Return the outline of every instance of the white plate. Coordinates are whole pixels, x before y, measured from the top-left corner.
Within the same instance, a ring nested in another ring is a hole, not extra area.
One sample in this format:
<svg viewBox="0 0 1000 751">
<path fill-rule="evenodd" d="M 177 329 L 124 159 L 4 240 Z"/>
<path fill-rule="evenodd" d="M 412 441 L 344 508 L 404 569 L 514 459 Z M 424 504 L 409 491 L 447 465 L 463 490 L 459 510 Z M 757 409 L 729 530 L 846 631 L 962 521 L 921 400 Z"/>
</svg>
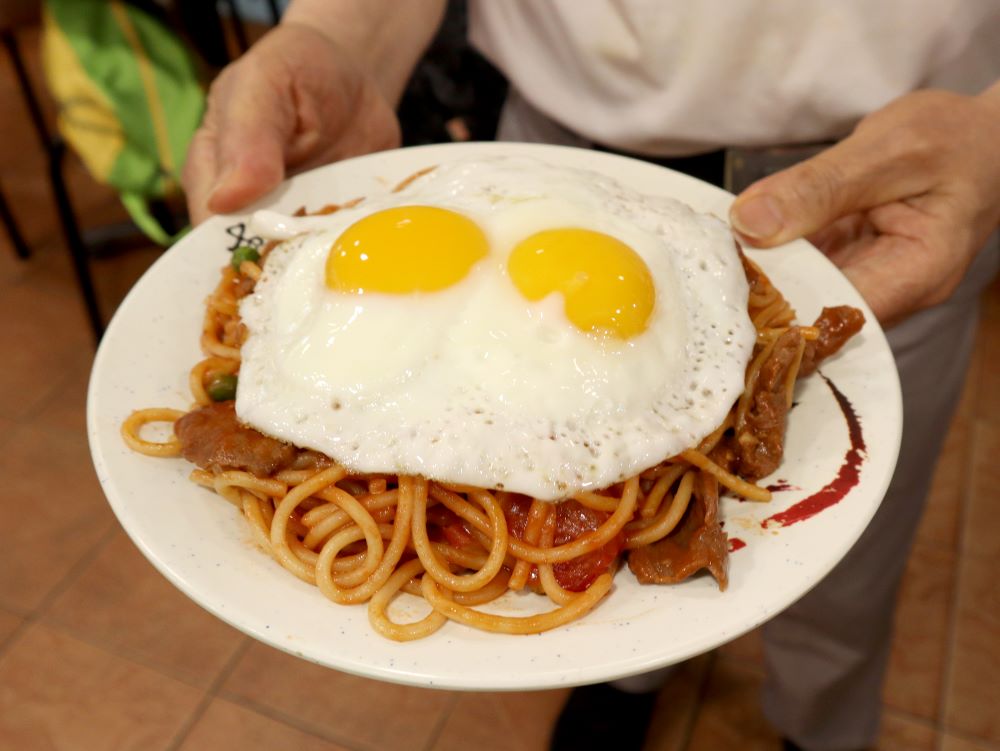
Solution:
<svg viewBox="0 0 1000 751">
<path fill-rule="evenodd" d="M 131 410 L 151 406 L 185 408 L 192 402 L 186 382 L 188 370 L 200 357 L 198 341 L 204 304 L 246 215 L 212 218 L 164 254 L 135 286 L 111 321 L 94 364 L 88 398 L 88 429 L 94 463 L 108 500 L 129 536 L 163 575 L 204 608 L 250 635 L 277 648 L 339 670 L 401 683 L 459 689 L 536 689 L 609 680 L 673 663 L 726 643 L 774 616 L 814 586 L 846 553 L 874 514 L 892 475 L 901 434 L 901 398 L 895 366 L 882 332 L 854 288 L 819 252 L 803 241 L 753 255 L 795 306 L 802 321 L 811 321 L 824 304 L 850 304 L 866 310 L 865 330 L 822 370 L 849 400 L 860 419 L 865 446 L 858 484 L 838 503 L 807 520 L 788 526 L 762 525 L 762 521 L 820 490 L 836 477 L 850 447 L 847 423 L 830 388 L 819 376 L 801 384 L 789 422 L 785 460 L 775 476 L 794 489 L 778 492 L 770 505 L 723 500 L 725 529 L 746 544 L 731 555 L 729 589 L 723 592 L 704 574 L 677 586 L 639 586 L 626 568 L 617 574 L 613 593 L 589 616 L 566 627 L 537 636 L 496 636 L 451 623 L 429 638 L 400 645 L 376 635 L 368 625 L 365 606 L 337 606 L 281 568 L 253 544 L 241 517 L 230 504 L 187 480 L 191 465 L 180 459 L 158 459 L 135 454 L 123 445 L 118 427 Z M 430 146 L 382 153 L 334 164 L 292 179 L 258 205 L 289 211 L 381 192 L 417 169 L 468 154 L 526 154 L 561 164 L 601 171 L 638 190 L 677 197 L 698 209 L 725 217 L 732 196 L 708 184 L 649 164 L 602 153 L 550 146 L 499 143 Z M 506 597 L 513 613 L 538 608 L 544 599 L 530 594 Z M 400 606 L 415 612 L 421 604 L 415 599 Z"/>
</svg>

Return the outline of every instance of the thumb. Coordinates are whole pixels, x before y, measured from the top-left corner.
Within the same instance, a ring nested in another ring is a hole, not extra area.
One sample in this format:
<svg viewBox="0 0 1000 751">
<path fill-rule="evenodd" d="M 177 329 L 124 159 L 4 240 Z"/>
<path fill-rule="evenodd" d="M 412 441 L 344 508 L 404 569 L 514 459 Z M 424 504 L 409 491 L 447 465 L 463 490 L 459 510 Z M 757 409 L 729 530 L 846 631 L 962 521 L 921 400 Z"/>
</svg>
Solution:
<svg viewBox="0 0 1000 751">
<path fill-rule="evenodd" d="M 730 210 L 730 221 L 737 233 L 750 244 L 759 247 L 772 247 L 817 232 L 845 216 L 922 193 L 927 190 L 925 171 L 915 169 L 913 156 L 900 147 L 898 132 L 896 142 L 888 142 L 883 132 L 860 131 L 814 157 L 756 182 L 739 195 Z"/>
<path fill-rule="evenodd" d="M 266 194 L 281 182 L 285 173 L 285 150 L 294 133 L 294 114 L 288 110 L 287 97 L 272 98 L 257 92 L 253 100 L 249 95 L 249 87 L 240 87 L 225 104 L 216 125 L 216 179 L 207 199 L 207 208 L 215 214 L 235 211 Z"/>
</svg>

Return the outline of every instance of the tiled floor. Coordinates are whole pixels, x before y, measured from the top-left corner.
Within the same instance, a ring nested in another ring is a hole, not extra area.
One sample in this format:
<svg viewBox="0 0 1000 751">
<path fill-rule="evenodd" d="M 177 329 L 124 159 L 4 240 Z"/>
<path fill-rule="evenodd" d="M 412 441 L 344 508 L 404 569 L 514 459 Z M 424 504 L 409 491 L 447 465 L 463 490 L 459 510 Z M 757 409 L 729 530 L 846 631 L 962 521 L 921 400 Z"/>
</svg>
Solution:
<svg viewBox="0 0 1000 751">
<path fill-rule="evenodd" d="M 4 236 L 0 241 L 0 499 L 6 533 L 0 551 L 0 749 L 102 751 L 106 749 L 247 751 L 291 748 L 311 751 L 404 749 L 497 751 L 541 749 L 565 694 L 460 694 L 379 684 L 326 670 L 254 643 L 189 602 L 151 568 L 118 528 L 91 469 L 84 431 L 84 397 L 92 348 L 47 191 L 43 165 L 21 112 L 9 106 L 4 113 L 0 177 L 36 253 L 28 262 L 17 262 Z M 986 302 L 975 362 L 937 474 L 934 491 L 908 570 L 897 619 L 897 635 L 885 697 L 885 721 L 879 748 L 886 750 L 1000 751 L 1000 523 L 1000 285 L 994 285 Z M 778 749 L 778 741 L 757 707 L 762 665 L 758 636 L 753 634 L 684 666 L 662 692 L 648 750 Z M 93 263 L 108 311 L 157 252 L 139 251 Z M 82 215 L 90 226 L 122 218 L 114 200 L 74 167 L 71 183 Z M 5 69 L 0 101 L 15 102 Z M 376 707 L 393 706 L 391 717 Z"/>
</svg>

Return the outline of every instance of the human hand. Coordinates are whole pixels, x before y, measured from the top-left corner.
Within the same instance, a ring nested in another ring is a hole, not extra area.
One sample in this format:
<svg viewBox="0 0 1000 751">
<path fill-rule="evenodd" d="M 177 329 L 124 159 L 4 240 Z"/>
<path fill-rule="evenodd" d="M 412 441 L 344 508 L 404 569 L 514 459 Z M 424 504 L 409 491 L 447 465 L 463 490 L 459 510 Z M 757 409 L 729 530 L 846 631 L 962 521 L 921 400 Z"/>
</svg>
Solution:
<svg viewBox="0 0 1000 751">
<path fill-rule="evenodd" d="M 913 312 L 945 301 L 958 285 L 972 261 L 1000 220 L 1000 84 L 975 97 L 937 91 L 922 91 L 905 96 L 864 118 L 851 136 L 817 156 L 753 184 L 738 197 L 731 210 L 731 224 L 743 240 L 756 247 L 771 247 L 805 236 L 828 255 L 858 289 L 883 325 L 894 324 Z"/>
<path fill-rule="evenodd" d="M 400 138 L 398 120 L 374 79 L 347 51 L 315 29 L 294 23 L 283 23 L 267 34 L 243 56 L 223 70 L 210 89 L 206 115 L 190 146 L 182 177 L 192 221 L 195 225 L 213 213 L 232 212 L 259 198 L 278 185 L 286 175 L 347 157 L 398 146 Z"/>
</svg>

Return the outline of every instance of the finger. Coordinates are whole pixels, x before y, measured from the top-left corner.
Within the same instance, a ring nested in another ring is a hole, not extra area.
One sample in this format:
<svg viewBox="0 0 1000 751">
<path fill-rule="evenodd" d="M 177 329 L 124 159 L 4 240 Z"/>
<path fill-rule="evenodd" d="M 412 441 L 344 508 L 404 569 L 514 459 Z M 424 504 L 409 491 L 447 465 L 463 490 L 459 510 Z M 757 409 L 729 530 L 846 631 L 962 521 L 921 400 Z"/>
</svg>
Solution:
<svg viewBox="0 0 1000 751">
<path fill-rule="evenodd" d="M 829 255 L 840 248 L 875 234 L 865 214 L 855 213 L 844 217 L 809 235 L 806 239 L 824 253 Z"/>
<path fill-rule="evenodd" d="M 182 176 L 190 220 L 196 226 L 211 215 L 207 205 L 209 195 L 217 179 L 216 146 L 213 133 L 207 125 L 201 127 L 195 134 L 188 149 Z"/>
<path fill-rule="evenodd" d="M 814 157 L 752 184 L 734 203 L 729 216 L 734 228 L 748 243 L 761 247 L 771 247 L 818 231 L 844 216 L 883 204 L 921 194 L 931 187 L 934 177 L 926 168 L 916 169 L 924 145 L 915 138 L 908 141 L 906 135 L 881 127 L 859 129 L 845 140 Z"/>
<path fill-rule="evenodd" d="M 907 240 L 893 236 L 881 236 L 874 239 L 864 247 L 856 247 L 850 258 L 842 263 L 841 269 L 868 304 L 882 325 L 888 325 L 910 313 L 914 298 L 922 296 L 914 287 L 920 284 L 919 276 L 904 273 L 908 264 L 907 257 L 913 250 Z"/>
<path fill-rule="evenodd" d="M 240 81 L 219 104 L 218 128 L 216 134 L 216 180 L 206 201 L 207 208 L 215 214 L 234 211 L 261 197 L 274 188 L 283 180 L 285 169 L 285 150 L 294 133 L 295 117 L 291 109 L 291 95 L 277 91 L 267 82 Z"/>
<path fill-rule="evenodd" d="M 964 266 L 941 262 L 940 256 L 924 243 L 910 238 L 893 235 L 879 235 L 866 242 L 860 241 L 852 246 L 849 251 L 834 259 L 838 266 L 870 306 L 876 317 L 883 326 L 890 326 L 917 311 L 943 301 L 951 294 L 962 278 Z"/>
</svg>

